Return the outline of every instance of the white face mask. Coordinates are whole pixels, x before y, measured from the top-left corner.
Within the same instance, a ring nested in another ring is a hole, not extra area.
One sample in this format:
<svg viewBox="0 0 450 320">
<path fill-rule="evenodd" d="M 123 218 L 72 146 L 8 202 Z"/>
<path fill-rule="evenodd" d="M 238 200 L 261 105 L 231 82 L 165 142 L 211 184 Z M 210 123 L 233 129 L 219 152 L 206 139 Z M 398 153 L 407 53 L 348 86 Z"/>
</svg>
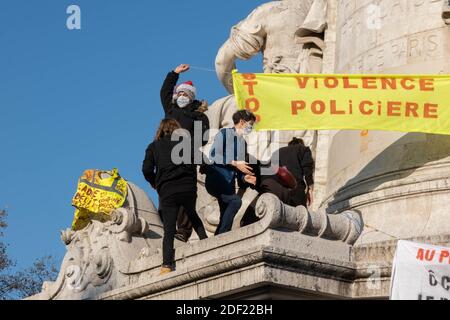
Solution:
<svg viewBox="0 0 450 320">
<path fill-rule="evenodd" d="M 191 101 L 188 97 L 184 96 L 181 96 L 177 98 L 177 104 L 180 108 L 184 108 L 190 104 L 191 102 Z"/>
<path fill-rule="evenodd" d="M 245 127 L 243 132 L 245 136 L 246 135 L 250 135 L 253 130 L 253 125 L 250 125 L 249 123 L 249 125 Z"/>
</svg>

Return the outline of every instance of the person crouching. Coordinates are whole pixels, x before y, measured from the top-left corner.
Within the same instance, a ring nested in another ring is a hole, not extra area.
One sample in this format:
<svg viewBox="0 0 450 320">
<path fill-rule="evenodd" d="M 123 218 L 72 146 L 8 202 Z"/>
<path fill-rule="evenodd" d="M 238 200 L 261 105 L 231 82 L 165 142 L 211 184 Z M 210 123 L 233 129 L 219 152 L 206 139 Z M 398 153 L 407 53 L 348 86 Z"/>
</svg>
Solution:
<svg viewBox="0 0 450 320">
<path fill-rule="evenodd" d="M 206 167 L 206 173 L 205 186 L 208 193 L 217 199 L 220 210 L 220 220 L 216 230 L 215 235 L 222 234 L 231 230 L 235 216 L 242 204 L 242 200 L 236 193 L 236 179 L 240 188 L 244 189 L 251 186 L 255 186 L 257 181 L 254 172 L 248 162 L 249 156 L 247 150 L 247 144 L 243 136 L 252 132 L 256 119 L 255 115 L 249 111 L 244 110 L 236 112 L 233 116 L 234 128 L 222 128 L 217 135 L 211 148 L 210 157 L 212 164 Z"/>
</svg>

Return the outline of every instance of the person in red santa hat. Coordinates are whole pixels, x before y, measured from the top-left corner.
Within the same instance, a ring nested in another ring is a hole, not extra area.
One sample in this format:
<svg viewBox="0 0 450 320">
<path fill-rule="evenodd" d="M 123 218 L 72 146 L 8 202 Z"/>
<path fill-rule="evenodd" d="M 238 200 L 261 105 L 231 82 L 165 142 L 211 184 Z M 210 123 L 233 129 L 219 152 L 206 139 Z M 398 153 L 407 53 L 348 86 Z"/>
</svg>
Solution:
<svg viewBox="0 0 450 320">
<path fill-rule="evenodd" d="M 207 102 L 196 100 L 196 96 L 197 90 L 192 81 L 183 82 L 177 86 L 178 81 L 181 73 L 187 72 L 190 68 L 188 64 L 180 65 L 172 71 L 168 73 L 161 89 L 161 100 L 165 113 L 166 118 L 177 120 L 180 124 L 182 128 L 188 130 L 190 133 L 192 138 L 198 138 L 194 136 L 194 122 L 199 121 L 202 126 L 202 136 L 209 128 L 209 121 L 207 117 L 204 113 L 207 109 Z M 202 145 L 204 145 L 208 142 L 202 140 Z"/>
<path fill-rule="evenodd" d="M 196 99 L 197 90 L 191 80 L 177 85 L 181 73 L 187 72 L 191 67 L 187 64 L 181 64 L 172 71 L 167 74 L 161 89 L 161 100 L 164 110 L 166 118 L 178 121 L 182 128 L 188 130 L 191 136 L 191 140 L 194 146 L 194 140 L 201 141 L 202 146 L 206 145 L 208 141 L 204 134 L 209 130 L 209 118 L 203 113 L 207 110 L 208 106 L 206 101 L 200 101 Z M 192 233 L 192 225 L 182 207 L 178 218 L 176 238 L 182 241 L 187 242 Z M 194 125 L 196 121 L 200 125 L 201 131 L 194 132 Z M 202 151 L 194 149 L 191 153 L 194 159 L 196 153 Z M 196 159 L 203 159 L 202 155 Z M 197 141 L 196 146 L 200 145 Z"/>
</svg>

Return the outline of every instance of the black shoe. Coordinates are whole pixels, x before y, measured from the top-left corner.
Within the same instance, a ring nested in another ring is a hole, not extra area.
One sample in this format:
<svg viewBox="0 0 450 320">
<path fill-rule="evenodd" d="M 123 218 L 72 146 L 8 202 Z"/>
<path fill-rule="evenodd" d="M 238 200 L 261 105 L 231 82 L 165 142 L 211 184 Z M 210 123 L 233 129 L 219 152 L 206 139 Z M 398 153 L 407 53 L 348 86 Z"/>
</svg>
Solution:
<svg viewBox="0 0 450 320">
<path fill-rule="evenodd" d="M 175 238 L 183 242 L 187 242 L 189 240 L 187 239 L 186 238 L 183 234 L 176 233 L 178 234 L 175 234 Z"/>
</svg>

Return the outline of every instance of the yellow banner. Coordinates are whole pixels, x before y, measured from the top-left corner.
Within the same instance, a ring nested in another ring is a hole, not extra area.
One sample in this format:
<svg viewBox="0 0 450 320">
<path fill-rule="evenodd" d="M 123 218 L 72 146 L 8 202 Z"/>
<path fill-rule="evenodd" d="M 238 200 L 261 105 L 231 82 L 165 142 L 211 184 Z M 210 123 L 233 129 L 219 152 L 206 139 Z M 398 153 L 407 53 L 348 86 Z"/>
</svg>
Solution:
<svg viewBox="0 0 450 320">
<path fill-rule="evenodd" d="M 233 84 L 238 107 L 254 112 L 258 120 L 256 130 L 331 130 L 338 129 L 361 130 L 377 130 L 442 134 L 450 134 L 450 75 L 350 75 L 248 74 L 233 72 Z"/>
<path fill-rule="evenodd" d="M 125 202 L 127 195 L 127 182 L 119 174 L 117 168 L 110 171 L 94 170 L 92 169 L 84 171 L 78 182 L 77 191 L 72 200 L 72 204 L 76 209 L 74 219 L 72 225 L 72 230 L 78 230 L 82 229 L 89 223 L 90 219 L 94 217 L 101 221 L 107 220 L 114 209 L 121 207 Z"/>
</svg>

